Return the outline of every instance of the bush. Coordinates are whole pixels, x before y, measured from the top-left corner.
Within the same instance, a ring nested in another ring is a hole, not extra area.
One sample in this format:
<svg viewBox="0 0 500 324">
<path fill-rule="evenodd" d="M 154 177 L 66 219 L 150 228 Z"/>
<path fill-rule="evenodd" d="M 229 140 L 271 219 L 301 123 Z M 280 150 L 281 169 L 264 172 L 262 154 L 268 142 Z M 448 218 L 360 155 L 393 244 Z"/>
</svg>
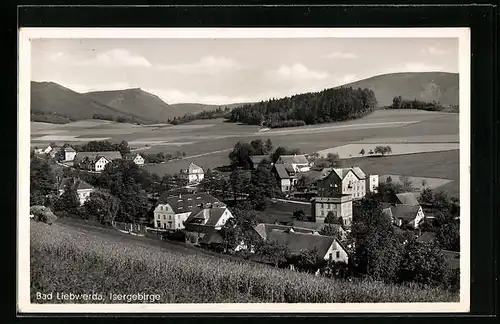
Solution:
<svg viewBox="0 0 500 324">
<path fill-rule="evenodd" d="M 46 223 L 50 225 L 56 221 L 57 220 L 57 216 L 53 213 L 51 209 L 44 206 L 32 206 L 30 209 L 30 213 L 33 215 L 35 220 Z"/>
<path fill-rule="evenodd" d="M 173 232 L 166 232 L 162 234 L 162 239 L 164 239 L 181 242 L 186 242 L 186 236 L 184 232 L 180 230 L 177 230 Z"/>
</svg>

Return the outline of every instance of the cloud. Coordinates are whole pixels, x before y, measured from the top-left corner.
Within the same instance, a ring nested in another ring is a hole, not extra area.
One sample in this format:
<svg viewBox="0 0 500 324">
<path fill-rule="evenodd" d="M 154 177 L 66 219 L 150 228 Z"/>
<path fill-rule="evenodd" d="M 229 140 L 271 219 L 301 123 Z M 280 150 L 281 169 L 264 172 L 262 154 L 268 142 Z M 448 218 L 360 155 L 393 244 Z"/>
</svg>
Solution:
<svg viewBox="0 0 500 324">
<path fill-rule="evenodd" d="M 108 51 L 101 53 L 96 56 L 92 58 L 87 60 L 81 61 L 76 64 L 83 66 L 102 66 L 106 67 L 111 66 L 117 66 L 121 67 L 128 66 L 146 67 L 150 67 L 153 65 L 144 57 L 139 55 L 135 55 L 124 49 L 113 49 Z"/>
<path fill-rule="evenodd" d="M 47 59 L 52 62 L 59 62 L 60 60 L 65 58 L 65 56 L 63 52 L 59 52 L 55 53 L 51 53 L 47 54 Z"/>
<path fill-rule="evenodd" d="M 424 48 L 421 51 L 421 53 L 425 54 L 438 55 L 442 55 L 447 53 L 447 51 L 431 46 L 430 47 Z"/>
<path fill-rule="evenodd" d="M 97 91 L 101 91 L 120 90 L 124 89 L 137 88 L 138 86 L 123 82 L 119 82 L 103 84 L 94 84 L 90 85 L 78 84 L 67 83 L 55 81 L 57 83 L 72 90 L 77 92 L 82 93 Z"/>
<path fill-rule="evenodd" d="M 333 59 L 355 59 L 359 57 L 358 55 L 353 53 L 336 51 L 336 52 L 329 53 L 321 56 L 322 58 Z"/>
<path fill-rule="evenodd" d="M 227 70 L 237 69 L 241 67 L 238 62 L 230 58 L 223 57 L 207 56 L 203 56 L 198 62 L 190 63 L 173 64 L 167 65 L 164 64 L 158 65 L 159 69 L 178 73 L 183 74 L 212 74 Z"/>
<path fill-rule="evenodd" d="M 341 79 L 342 84 L 350 83 L 351 82 L 356 80 L 356 75 L 354 74 L 348 74 L 344 76 Z"/>
<path fill-rule="evenodd" d="M 302 64 L 296 63 L 290 66 L 286 65 L 281 65 L 277 70 L 269 71 L 265 74 L 273 78 L 276 78 L 290 80 L 298 80 L 325 79 L 330 75 L 326 72 L 322 72 L 311 70 Z"/>
</svg>

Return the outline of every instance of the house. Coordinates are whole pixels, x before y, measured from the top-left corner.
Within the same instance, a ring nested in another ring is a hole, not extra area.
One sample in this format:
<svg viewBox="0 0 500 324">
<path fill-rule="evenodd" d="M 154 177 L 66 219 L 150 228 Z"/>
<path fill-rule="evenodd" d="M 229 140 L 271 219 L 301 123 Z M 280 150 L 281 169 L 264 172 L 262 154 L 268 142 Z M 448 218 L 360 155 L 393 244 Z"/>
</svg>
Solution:
<svg viewBox="0 0 500 324">
<path fill-rule="evenodd" d="M 159 197 L 154 210 L 154 227 L 160 229 L 175 230 L 180 229 L 184 229 L 184 223 L 193 211 L 197 211 L 201 208 L 212 206 L 224 207 L 225 205 L 216 198 L 206 193 L 183 194 L 172 196 L 169 192 L 165 192 Z"/>
<path fill-rule="evenodd" d="M 117 151 L 106 151 L 104 152 L 79 152 L 75 155 L 74 159 L 74 163 L 80 166 L 80 168 L 92 171 L 100 172 L 104 170 L 105 166 L 113 160 L 122 159 L 121 153 Z"/>
<path fill-rule="evenodd" d="M 318 196 L 327 197 L 333 194 L 351 194 L 355 200 L 363 199 L 367 192 L 366 187 L 367 183 L 367 179 L 377 179 L 374 177 L 367 177 L 365 173 L 358 167 L 354 167 L 350 168 L 333 168 L 329 174 L 318 182 Z M 375 190 L 374 186 L 373 190 Z"/>
<path fill-rule="evenodd" d="M 48 154 L 51 158 L 55 158 L 61 153 L 62 149 L 63 148 L 58 147 L 54 147 Z"/>
<path fill-rule="evenodd" d="M 64 148 L 64 157 L 65 161 L 73 161 L 75 157 L 77 152 L 71 147 L 67 146 L 69 147 Z"/>
<path fill-rule="evenodd" d="M 143 157 L 140 154 L 136 153 L 128 153 L 130 154 L 126 154 L 124 157 L 125 160 L 133 161 L 136 165 L 144 165 L 145 161 Z"/>
<path fill-rule="evenodd" d="M 423 232 L 416 240 L 417 242 L 422 243 L 433 243 L 436 239 L 436 234 L 433 232 Z"/>
<path fill-rule="evenodd" d="M 277 179 L 280 186 L 282 192 L 287 192 L 291 191 L 298 181 L 298 177 L 296 172 L 292 165 L 286 164 L 274 164 L 272 169 L 272 173 L 274 173 Z"/>
<path fill-rule="evenodd" d="M 49 145 L 44 149 L 42 149 L 42 154 L 48 154 L 52 151 L 54 147 L 53 147 L 50 145 Z"/>
<path fill-rule="evenodd" d="M 262 161 L 267 161 L 269 166 L 272 166 L 273 164 L 271 161 L 270 157 L 267 155 L 253 155 L 255 156 L 250 156 L 250 159 L 252 163 L 253 167 L 255 170 Z"/>
<path fill-rule="evenodd" d="M 307 251 L 316 250 L 319 258 L 332 261 L 348 263 L 348 255 L 347 251 L 340 242 L 339 240 L 331 236 L 325 236 L 317 234 L 300 233 L 296 232 L 293 230 L 286 231 L 274 230 L 269 233 L 267 240 L 276 242 L 285 245 L 291 254 L 295 255 L 299 254 L 303 251 Z"/>
<path fill-rule="evenodd" d="M 188 181 L 188 183 L 197 183 L 201 182 L 204 178 L 205 173 L 203 168 L 191 162 L 186 168 L 181 169 L 180 174 L 185 177 Z"/>
<path fill-rule="evenodd" d="M 406 205 L 419 206 L 420 204 L 418 200 L 418 195 L 417 193 L 409 192 L 403 192 L 405 193 L 401 193 L 395 194 L 395 197 L 394 202 L 396 205 L 401 204 Z"/>
<path fill-rule="evenodd" d="M 324 221 L 329 212 L 332 212 L 335 217 L 341 217 L 344 226 L 349 227 L 352 223 L 353 210 L 352 203 L 353 200 L 351 194 L 335 194 L 328 197 L 315 197 L 311 199 L 312 217 L 313 222 L 318 223 L 324 223 Z"/>
<path fill-rule="evenodd" d="M 343 225 L 335 224 L 331 224 L 321 223 L 302 221 L 293 221 L 293 228 L 299 227 L 300 228 L 305 228 L 313 230 L 318 233 L 324 228 L 327 226 L 331 226 L 335 228 L 340 234 L 339 240 L 340 239 L 342 240 L 346 238 L 347 234 L 346 230 L 341 226 Z"/>
<path fill-rule="evenodd" d="M 407 205 L 396 205 L 387 207 L 382 210 L 383 214 L 384 214 L 391 218 L 394 224 L 398 226 L 409 226 L 413 228 L 417 228 L 424 219 L 425 216 L 421 206 Z"/>
<path fill-rule="evenodd" d="M 221 230 L 227 221 L 234 216 L 226 206 L 210 205 L 198 208 L 190 214 L 184 223 L 185 228 L 184 230 L 187 240 L 194 244 L 198 244 L 201 239 L 203 239 L 206 234 Z"/>
<path fill-rule="evenodd" d="M 295 232 L 302 233 L 313 234 L 318 232 L 314 229 L 299 227 L 284 225 L 264 223 L 261 223 L 253 227 L 254 231 L 258 234 L 259 238 L 263 240 L 267 240 L 271 232 L 276 230 L 283 231 L 289 231 L 293 229 Z"/>
<path fill-rule="evenodd" d="M 306 157 L 306 156 L 302 154 L 300 155 L 295 154 L 293 155 L 283 155 L 279 157 L 275 164 L 290 165 L 291 165 L 295 172 L 297 173 L 302 172 L 306 172 L 310 171 L 310 163 Z"/>
<path fill-rule="evenodd" d="M 89 184 L 81 179 L 75 178 L 63 178 L 58 188 L 59 196 L 60 196 L 64 193 L 66 188 L 70 186 L 75 190 L 78 196 L 81 205 L 83 205 L 87 200 L 92 192 L 94 192 L 94 188 Z"/>
<path fill-rule="evenodd" d="M 371 174 L 366 178 L 366 182 L 365 187 L 369 193 L 373 193 L 377 192 L 379 184 L 379 176 L 377 175 Z"/>
</svg>

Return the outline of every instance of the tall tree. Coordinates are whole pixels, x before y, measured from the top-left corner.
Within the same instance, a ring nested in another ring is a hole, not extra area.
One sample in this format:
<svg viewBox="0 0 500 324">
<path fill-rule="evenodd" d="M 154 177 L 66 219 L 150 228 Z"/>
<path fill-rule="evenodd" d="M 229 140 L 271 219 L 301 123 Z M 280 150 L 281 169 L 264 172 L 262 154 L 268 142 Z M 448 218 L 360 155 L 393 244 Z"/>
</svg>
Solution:
<svg viewBox="0 0 500 324">
<path fill-rule="evenodd" d="M 89 199 L 84 203 L 84 207 L 86 218 L 90 219 L 94 219 L 98 221 L 102 224 L 111 224 L 115 219 L 120 207 L 120 201 L 109 193 L 105 191 L 101 190 L 97 190 L 90 194 Z"/>
<path fill-rule="evenodd" d="M 42 157 L 38 157 L 31 153 L 30 166 L 30 205 L 44 205 L 45 203 L 46 197 L 50 194 L 55 192 L 55 177 L 53 173 L 50 168 L 49 163 L 47 159 Z"/>
</svg>

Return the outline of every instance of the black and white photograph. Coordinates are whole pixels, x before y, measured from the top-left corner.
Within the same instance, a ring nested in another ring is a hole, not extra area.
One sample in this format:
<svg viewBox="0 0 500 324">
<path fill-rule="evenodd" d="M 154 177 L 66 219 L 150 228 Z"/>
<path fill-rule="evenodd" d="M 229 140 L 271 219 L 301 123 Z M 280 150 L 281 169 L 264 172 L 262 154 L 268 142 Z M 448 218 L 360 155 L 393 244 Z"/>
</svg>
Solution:
<svg viewBox="0 0 500 324">
<path fill-rule="evenodd" d="M 470 53 L 468 28 L 419 28 L 187 29 L 24 28 L 20 29 L 18 130 L 19 195 L 18 210 L 18 301 L 20 309 L 32 312 L 299 312 L 465 312 L 469 310 L 470 143 Z"/>
</svg>

